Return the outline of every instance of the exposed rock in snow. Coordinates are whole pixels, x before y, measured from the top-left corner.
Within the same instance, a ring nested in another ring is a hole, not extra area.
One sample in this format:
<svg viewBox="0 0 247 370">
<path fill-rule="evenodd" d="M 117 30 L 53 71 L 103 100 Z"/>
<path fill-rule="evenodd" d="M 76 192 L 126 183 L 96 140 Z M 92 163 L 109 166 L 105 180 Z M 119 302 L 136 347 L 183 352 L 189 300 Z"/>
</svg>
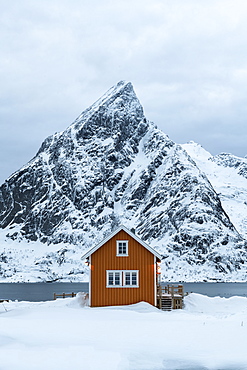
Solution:
<svg viewBox="0 0 247 370">
<path fill-rule="evenodd" d="M 208 175 L 193 158 L 179 145 L 175 143 L 146 119 L 141 105 L 130 83 L 120 82 L 95 103 L 81 114 L 65 131 L 49 137 L 44 141 L 36 156 L 26 165 L 7 179 L 0 189 L 0 226 L 6 230 L 8 238 L 15 240 L 39 241 L 49 244 L 63 243 L 56 251 L 54 255 L 48 251 L 34 262 L 38 268 L 49 266 L 49 273 L 53 273 L 55 269 L 54 264 L 61 266 L 62 273 L 53 275 L 54 279 L 69 276 L 62 268 L 68 261 L 69 251 L 87 249 L 102 239 L 118 225 L 123 224 L 134 230 L 141 238 L 157 248 L 164 257 L 163 270 L 165 278 L 185 280 L 200 280 L 215 276 L 224 279 L 239 271 L 238 276 L 247 276 L 243 265 L 246 260 L 246 249 L 244 239 L 235 228 L 222 207 L 220 198 L 208 179 Z M 76 270 L 81 270 L 81 261 L 74 262 L 72 258 L 69 265 Z M 6 252 L 2 257 L 2 272 L 4 269 L 4 260 L 10 256 Z M 219 166 L 211 160 L 212 165 Z"/>
</svg>

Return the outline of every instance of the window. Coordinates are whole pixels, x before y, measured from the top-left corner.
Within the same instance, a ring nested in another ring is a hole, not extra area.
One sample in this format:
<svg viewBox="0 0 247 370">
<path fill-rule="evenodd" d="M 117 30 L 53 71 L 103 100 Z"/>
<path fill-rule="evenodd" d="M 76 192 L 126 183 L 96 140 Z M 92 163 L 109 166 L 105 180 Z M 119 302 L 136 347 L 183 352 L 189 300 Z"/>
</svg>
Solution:
<svg viewBox="0 0 247 370">
<path fill-rule="evenodd" d="M 130 287 L 138 286 L 138 271 L 123 271 L 124 279 L 123 279 L 125 287 L 126 286 L 132 286 Z"/>
<path fill-rule="evenodd" d="M 121 240 L 117 241 L 117 256 L 128 256 L 128 241 L 126 240 Z"/>
<path fill-rule="evenodd" d="M 107 287 L 138 287 L 139 282 L 138 281 L 139 270 L 107 270 Z"/>
<path fill-rule="evenodd" d="M 107 274 L 107 286 L 111 287 L 118 286 L 122 286 L 122 271 L 109 271 L 108 269 Z"/>
</svg>

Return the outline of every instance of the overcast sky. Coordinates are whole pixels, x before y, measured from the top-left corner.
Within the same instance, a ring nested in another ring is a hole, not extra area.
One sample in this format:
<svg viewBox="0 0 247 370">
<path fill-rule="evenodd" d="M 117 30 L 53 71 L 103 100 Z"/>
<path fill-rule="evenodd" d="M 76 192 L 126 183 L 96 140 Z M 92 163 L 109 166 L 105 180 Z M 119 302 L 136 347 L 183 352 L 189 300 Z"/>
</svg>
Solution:
<svg viewBox="0 0 247 370">
<path fill-rule="evenodd" d="M 247 137 L 247 4 L 246 0 L 209 0 L 205 1 L 191 0 L 66 0 L 0 0 L 0 100 L 0 183 L 34 156 L 46 137 L 69 126 L 80 113 L 120 80 L 131 81 L 142 104 L 147 118 L 155 123 L 177 143 L 184 143 L 191 140 L 196 141 L 213 154 L 229 152 L 239 156 L 247 155 L 246 141 Z"/>
</svg>

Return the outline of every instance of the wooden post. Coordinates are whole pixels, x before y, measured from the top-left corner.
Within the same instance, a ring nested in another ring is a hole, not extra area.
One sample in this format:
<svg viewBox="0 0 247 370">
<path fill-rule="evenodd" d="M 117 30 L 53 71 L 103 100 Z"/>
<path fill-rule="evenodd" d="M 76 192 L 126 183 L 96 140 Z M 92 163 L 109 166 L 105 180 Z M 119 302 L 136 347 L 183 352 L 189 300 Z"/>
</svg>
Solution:
<svg viewBox="0 0 247 370">
<path fill-rule="evenodd" d="M 172 284 L 171 288 L 171 292 L 169 293 L 171 293 L 172 305 L 172 309 L 176 308 L 175 307 L 174 291 L 174 286 Z"/>
<path fill-rule="evenodd" d="M 54 293 L 54 300 L 56 300 L 56 293 Z"/>
<path fill-rule="evenodd" d="M 178 294 L 180 294 L 183 298 L 184 294 L 183 289 L 183 285 L 178 285 Z"/>
<path fill-rule="evenodd" d="M 161 308 L 161 303 L 162 289 L 161 285 L 159 284 L 157 287 L 157 307 L 160 308 Z"/>
<path fill-rule="evenodd" d="M 173 298 L 174 295 L 174 286 L 172 284 L 171 289 L 171 294 Z"/>
</svg>

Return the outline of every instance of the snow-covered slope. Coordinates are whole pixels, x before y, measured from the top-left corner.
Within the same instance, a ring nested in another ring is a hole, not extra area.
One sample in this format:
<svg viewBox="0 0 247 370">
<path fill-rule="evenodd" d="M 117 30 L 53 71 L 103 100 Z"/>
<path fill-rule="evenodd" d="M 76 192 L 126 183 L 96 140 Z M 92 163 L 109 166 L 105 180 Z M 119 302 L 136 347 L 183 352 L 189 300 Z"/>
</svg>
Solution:
<svg viewBox="0 0 247 370">
<path fill-rule="evenodd" d="M 73 250 L 78 255 L 102 239 L 116 227 L 122 224 L 136 232 L 141 238 L 149 243 L 164 256 L 163 265 L 164 279 L 199 280 L 215 277 L 223 279 L 245 278 L 246 247 L 244 239 L 237 231 L 222 207 L 220 199 L 207 177 L 199 168 L 184 149 L 173 141 L 146 119 L 141 105 L 130 83 L 120 82 L 109 90 L 105 95 L 85 111 L 64 131 L 49 137 L 44 141 L 36 156 L 26 165 L 7 179 L 0 189 L 0 224 L 9 240 L 37 242 L 37 251 L 39 242 L 47 243 L 47 252 L 36 258 L 36 249 L 34 245 L 33 260 L 36 270 L 43 272 L 41 279 L 47 274 L 47 279 L 57 279 L 63 277 L 73 280 L 75 275 L 74 271 L 84 271 L 80 260 L 74 261 Z M 0 275 L 9 279 L 16 279 L 18 275 L 12 267 L 18 263 L 18 254 L 13 258 L 5 243 L 5 250 L 2 254 Z M 29 270 L 31 261 L 27 262 L 19 271 Z M 51 253 L 51 244 L 58 244 L 56 252 Z M 33 273 L 32 278 L 37 280 L 37 273 Z M 6 268 L 13 270 L 7 274 Z"/>
<path fill-rule="evenodd" d="M 199 168 L 204 172 L 219 196 L 224 209 L 230 218 L 231 221 L 240 234 L 246 239 L 247 237 L 247 159 L 234 156 L 230 154 L 223 153 L 215 156 L 213 156 L 197 143 L 192 142 L 182 145 L 182 146 L 196 163 Z"/>
</svg>

